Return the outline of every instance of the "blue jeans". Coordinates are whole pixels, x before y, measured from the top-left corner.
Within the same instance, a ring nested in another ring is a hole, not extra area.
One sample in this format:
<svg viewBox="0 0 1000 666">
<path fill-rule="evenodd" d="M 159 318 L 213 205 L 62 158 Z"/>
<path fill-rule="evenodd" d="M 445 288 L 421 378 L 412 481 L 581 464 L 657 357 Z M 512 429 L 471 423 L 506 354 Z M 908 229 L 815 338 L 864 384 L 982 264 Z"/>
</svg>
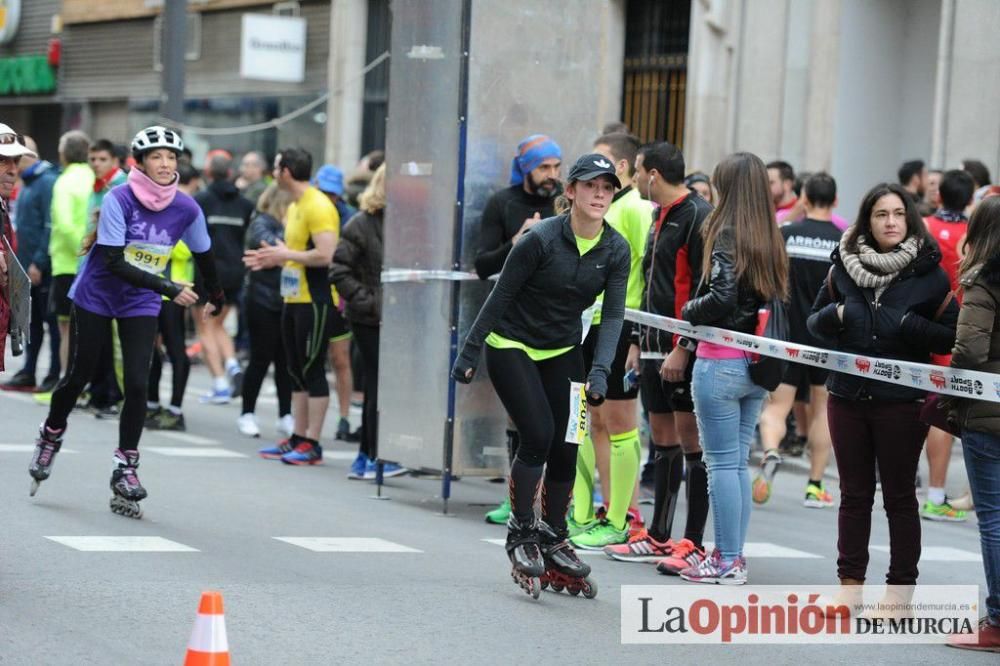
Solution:
<svg viewBox="0 0 1000 666">
<path fill-rule="evenodd" d="M 748 461 L 751 443 L 767 392 L 750 380 L 746 361 L 742 359 L 722 359 L 718 360 L 698 358 L 693 366 L 692 393 L 705 462 L 707 467 L 716 546 L 724 560 L 731 561 L 742 554 L 750 518 L 751 504 L 751 491 Z"/>
<path fill-rule="evenodd" d="M 982 554 L 988 590 L 986 601 L 987 612 L 993 624 L 1000 626 L 1000 437 L 982 432 L 963 430 L 962 435 L 963 452 L 979 525 Z"/>
</svg>

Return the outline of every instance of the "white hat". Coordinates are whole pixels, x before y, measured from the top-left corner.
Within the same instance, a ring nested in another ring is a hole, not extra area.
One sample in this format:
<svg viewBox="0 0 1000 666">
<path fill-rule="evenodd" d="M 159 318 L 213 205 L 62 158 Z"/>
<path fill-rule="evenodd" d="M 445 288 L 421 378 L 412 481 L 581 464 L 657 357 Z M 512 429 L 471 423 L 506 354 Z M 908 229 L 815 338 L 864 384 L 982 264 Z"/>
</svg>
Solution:
<svg viewBox="0 0 1000 666">
<path fill-rule="evenodd" d="M 12 158 L 17 158 L 23 156 L 28 156 L 37 157 L 37 154 L 26 147 L 23 142 L 23 137 L 15 132 L 7 125 L 0 123 L 0 156 Z"/>
</svg>

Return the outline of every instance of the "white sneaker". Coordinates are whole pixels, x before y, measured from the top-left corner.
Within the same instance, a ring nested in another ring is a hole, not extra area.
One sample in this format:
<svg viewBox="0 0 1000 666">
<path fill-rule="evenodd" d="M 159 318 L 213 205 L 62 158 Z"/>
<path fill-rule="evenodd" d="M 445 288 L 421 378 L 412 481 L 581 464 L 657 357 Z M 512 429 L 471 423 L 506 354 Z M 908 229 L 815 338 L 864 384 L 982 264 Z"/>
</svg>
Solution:
<svg viewBox="0 0 1000 666">
<path fill-rule="evenodd" d="M 294 420 L 291 414 L 287 414 L 277 419 L 275 428 L 278 432 L 286 437 L 291 437 L 294 431 Z"/>
<path fill-rule="evenodd" d="M 260 436 L 260 430 L 254 413 L 245 413 L 238 417 L 237 422 L 238 428 L 240 433 L 246 436 L 257 438 Z"/>
</svg>

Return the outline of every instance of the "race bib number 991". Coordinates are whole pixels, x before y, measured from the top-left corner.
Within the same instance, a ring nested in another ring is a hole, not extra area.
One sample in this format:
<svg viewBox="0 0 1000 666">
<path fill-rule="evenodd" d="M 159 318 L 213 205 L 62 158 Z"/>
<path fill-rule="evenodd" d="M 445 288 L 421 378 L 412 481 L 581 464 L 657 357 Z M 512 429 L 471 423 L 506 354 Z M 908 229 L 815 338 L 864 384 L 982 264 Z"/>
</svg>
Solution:
<svg viewBox="0 0 1000 666">
<path fill-rule="evenodd" d="M 139 242 L 126 244 L 124 251 L 124 256 L 127 263 L 146 272 L 157 274 L 162 274 L 166 269 L 173 246 Z"/>
</svg>

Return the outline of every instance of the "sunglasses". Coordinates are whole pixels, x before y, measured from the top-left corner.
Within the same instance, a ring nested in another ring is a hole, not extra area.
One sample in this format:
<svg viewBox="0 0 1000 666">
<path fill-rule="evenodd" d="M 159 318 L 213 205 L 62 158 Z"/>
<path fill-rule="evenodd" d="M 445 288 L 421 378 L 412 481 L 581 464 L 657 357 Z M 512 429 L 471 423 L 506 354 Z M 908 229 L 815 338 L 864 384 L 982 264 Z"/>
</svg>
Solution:
<svg viewBox="0 0 1000 666">
<path fill-rule="evenodd" d="M 26 147 L 25 141 L 23 135 L 11 133 L 0 134 L 0 145 L 8 145 L 16 143 Z"/>
</svg>

